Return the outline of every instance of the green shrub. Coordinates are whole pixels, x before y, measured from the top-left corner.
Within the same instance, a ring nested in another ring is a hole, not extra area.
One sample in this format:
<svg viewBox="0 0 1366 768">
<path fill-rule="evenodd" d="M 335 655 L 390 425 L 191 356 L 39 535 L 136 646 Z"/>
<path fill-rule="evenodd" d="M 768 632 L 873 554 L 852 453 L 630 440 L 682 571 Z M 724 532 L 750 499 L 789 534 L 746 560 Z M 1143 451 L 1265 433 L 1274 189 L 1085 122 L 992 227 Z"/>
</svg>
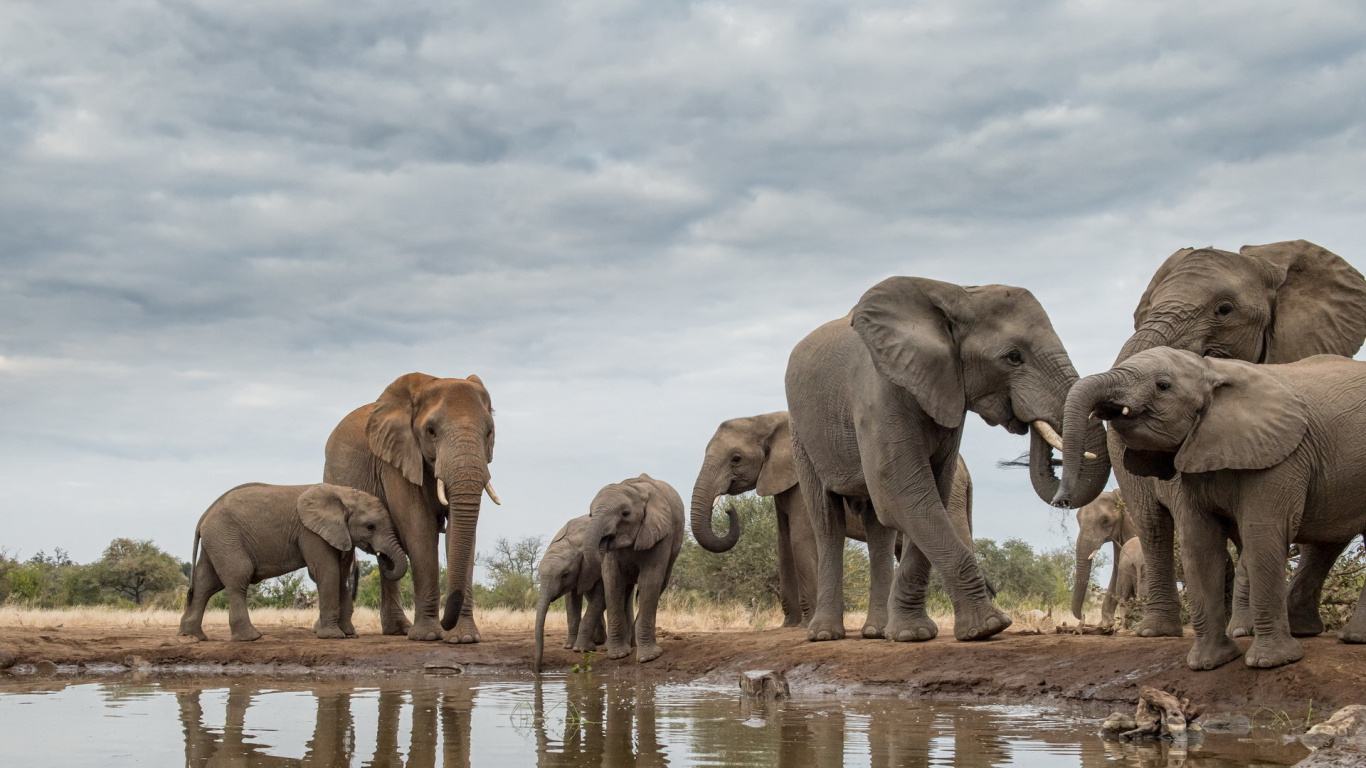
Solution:
<svg viewBox="0 0 1366 768">
<path fill-rule="evenodd" d="M 488 572 L 488 584 L 475 583 L 472 590 L 476 606 L 485 608 L 496 607 L 527 610 L 535 608 L 538 597 L 538 583 L 536 575 L 536 566 L 541 552 L 543 539 L 539 537 L 525 537 L 514 542 L 504 538 L 498 539 L 491 554 L 479 554 L 478 561 Z"/>
</svg>

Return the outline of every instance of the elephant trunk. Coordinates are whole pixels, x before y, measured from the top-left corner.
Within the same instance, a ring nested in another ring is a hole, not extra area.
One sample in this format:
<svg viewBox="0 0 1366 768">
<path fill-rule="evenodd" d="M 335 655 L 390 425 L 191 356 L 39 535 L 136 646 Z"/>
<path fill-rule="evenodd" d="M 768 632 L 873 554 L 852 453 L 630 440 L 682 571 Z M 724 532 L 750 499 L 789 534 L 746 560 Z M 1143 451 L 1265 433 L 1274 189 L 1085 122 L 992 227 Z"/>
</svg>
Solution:
<svg viewBox="0 0 1366 768">
<path fill-rule="evenodd" d="M 1076 544 L 1075 562 L 1076 570 L 1072 592 L 1072 602 L 1071 609 L 1073 614 L 1078 620 L 1082 620 L 1085 600 L 1090 581 L 1094 556 L 1103 542 L 1095 541 L 1083 533 L 1079 533 Z"/>
<path fill-rule="evenodd" d="M 1091 502 L 1103 491 L 1110 467 L 1103 423 L 1091 416 L 1096 405 L 1112 388 L 1119 378 L 1119 372 L 1109 371 L 1084 378 L 1075 384 L 1069 392 L 1064 411 L 1064 433 L 1063 479 L 1051 503 L 1057 508 L 1077 508 Z M 1082 454 L 1088 450 L 1096 454 L 1097 459 L 1085 460 Z"/>
<path fill-rule="evenodd" d="M 539 675 L 543 656 L 545 625 L 546 616 L 550 605 L 556 596 L 551 580 L 543 578 L 537 604 L 534 633 L 534 647 L 533 672 Z"/>
<path fill-rule="evenodd" d="M 1114 364 L 1117 365 L 1138 353 L 1150 349 L 1163 346 L 1172 346 L 1171 342 L 1172 334 L 1151 326 L 1146 326 L 1137 330 L 1125 343 L 1118 354 Z"/>
<path fill-rule="evenodd" d="M 396 581 L 402 578 L 406 574 L 408 567 L 408 559 L 395 534 L 391 532 L 374 542 L 374 546 L 377 556 L 382 577 L 387 580 Z"/>
<path fill-rule="evenodd" d="M 693 535 L 697 542 L 706 550 L 717 553 L 725 552 L 733 548 L 738 541 L 741 533 L 739 518 L 735 510 L 728 506 L 726 513 L 729 519 L 729 529 L 724 538 L 716 534 L 712 526 L 714 501 L 727 487 L 723 485 L 722 464 L 719 460 L 709 458 L 704 464 L 695 484 L 692 496 L 690 521 Z"/>
</svg>

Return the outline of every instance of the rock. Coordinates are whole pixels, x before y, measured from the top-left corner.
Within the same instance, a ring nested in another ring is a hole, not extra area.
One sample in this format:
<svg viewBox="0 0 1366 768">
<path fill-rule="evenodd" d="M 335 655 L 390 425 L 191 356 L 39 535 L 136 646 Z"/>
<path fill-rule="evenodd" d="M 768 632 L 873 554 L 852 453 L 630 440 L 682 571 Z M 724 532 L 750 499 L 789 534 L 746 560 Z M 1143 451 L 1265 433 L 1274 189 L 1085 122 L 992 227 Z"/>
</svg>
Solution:
<svg viewBox="0 0 1366 768">
<path fill-rule="evenodd" d="M 55 675 L 57 671 L 57 667 L 56 663 L 50 660 L 44 659 L 35 663 L 35 674 L 45 677 Z"/>
<path fill-rule="evenodd" d="M 1353 704 L 1339 709 L 1327 720 L 1314 726 L 1305 734 L 1299 737 L 1300 742 L 1312 749 L 1331 747 L 1341 750 L 1366 753 L 1366 705 Z"/>
<path fill-rule="evenodd" d="M 781 673 L 771 670 L 752 670 L 741 672 L 739 680 L 740 688 L 745 694 L 756 698 L 770 700 L 784 699 L 790 697 L 790 689 L 787 681 Z"/>
<path fill-rule="evenodd" d="M 1201 721 L 1205 730 L 1214 733 L 1248 734 L 1251 730 L 1251 721 L 1247 716 L 1225 713 L 1205 716 Z"/>
<path fill-rule="evenodd" d="M 459 675 L 464 674 L 464 667 L 457 662 L 447 661 L 426 662 L 423 666 L 424 675 L 443 676 Z"/>
<path fill-rule="evenodd" d="M 8 669 L 16 663 L 16 657 L 11 653 L 7 651 L 0 651 L 0 670 Z"/>
<path fill-rule="evenodd" d="M 1291 768 L 1361 768 L 1366 765 L 1366 755 L 1359 751 L 1334 748 L 1325 748 L 1313 752 L 1310 756 L 1295 764 Z"/>
<path fill-rule="evenodd" d="M 1114 712 L 1105 720 L 1101 727 L 1102 733 L 1109 735 L 1117 735 L 1123 732 L 1130 731 L 1136 728 L 1137 724 L 1134 718 L 1130 715 L 1119 712 Z"/>
<path fill-rule="evenodd" d="M 124 664 L 129 667 L 135 669 L 148 667 L 152 666 L 151 662 L 141 656 L 135 655 L 129 655 L 125 657 Z"/>
</svg>

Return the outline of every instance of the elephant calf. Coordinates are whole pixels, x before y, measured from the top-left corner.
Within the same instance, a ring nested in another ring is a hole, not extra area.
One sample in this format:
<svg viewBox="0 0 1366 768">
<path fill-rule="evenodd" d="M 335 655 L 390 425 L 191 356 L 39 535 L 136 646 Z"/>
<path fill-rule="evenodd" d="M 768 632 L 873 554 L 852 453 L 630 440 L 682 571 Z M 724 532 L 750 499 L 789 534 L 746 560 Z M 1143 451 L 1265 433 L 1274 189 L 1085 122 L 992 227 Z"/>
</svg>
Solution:
<svg viewBox="0 0 1366 768">
<path fill-rule="evenodd" d="M 320 615 L 314 629 L 319 638 L 341 638 L 356 635 L 351 622 L 352 597 L 345 583 L 352 567 L 355 546 L 378 557 L 382 575 L 389 580 L 401 579 L 407 569 L 408 558 L 399 543 L 387 508 L 375 497 L 355 489 L 328 484 L 285 486 L 251 483 L 232 488 L 213 503 L 197 523 L 192 559 L 191 583 L 179 632 L 206 640 L 202 627 L 203 613 L 211 596 L 226 588 L 229 593 L 229 613 L 232 641 L 253 641 L 262 635 L 250 622 L 247 607 L 248 586 L 305 567 L 318 587 Z M 202 541 L 204 558 L 198 557 Z"/>
<path fill-rule="evenodd" d="M 658 601 L 668 582 L 672 567 L 682 547 L 686 522 L 682 498 L 671 485 L 642 474 L 638 477 L 605 486 L 592 502 L 586 550 L 594 564 L 600 564 L 608 626 L 608 656 L 616 660 L 630 654 L 633 624 L 638 660 L 643 663 L 659 657 L 663 651 L 656 642 L 655 623 Z M 633 623 L 628 615 L 632 590 L 637 592 L 640 607 Z"/>
<path fill-rule="evenodd" d="M 604 621 L 604 602 L 599 559 L 586 552 L 588 530 L 591 516 L 583 515 L 569 521 L 562 527 L 548 546 L 538 565 L 540 587 L 535 626 L 534 671 L 539 673 L 544 647 L 544 623 L 550 604 L 556 599 L 564 595 L 568 626 L 566 649 L 590 651 L 605 640 Z M 583 612 L 583 597 L 588 597 L 587 611 Z"/>
</svg>

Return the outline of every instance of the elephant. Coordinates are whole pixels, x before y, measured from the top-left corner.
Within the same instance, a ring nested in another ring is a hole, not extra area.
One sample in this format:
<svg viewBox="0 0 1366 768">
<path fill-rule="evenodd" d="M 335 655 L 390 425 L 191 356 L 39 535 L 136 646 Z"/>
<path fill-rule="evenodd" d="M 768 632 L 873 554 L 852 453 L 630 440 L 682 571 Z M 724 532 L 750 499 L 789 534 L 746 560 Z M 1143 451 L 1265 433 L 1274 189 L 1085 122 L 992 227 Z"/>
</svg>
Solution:
<svg viewBox="0 0 1366 768">
<path fill-rule="evenodd" d="M 891 528 L 903 535 L 906 546 L 892 586 L 872 596 L 863 636 L 922 642 L 936 636 L 938 629 L 924 607 L 931 564 L 940 572 L 954 605 L 957 640 L 985 639 L 1009 627 L 1011 619 L 995 607 L 971 548 L 954 532 L 947 508 L 958 464 L 959 443 L 968 409 L 1013 433 L 1031 435 L 1030 474 L 1037 496 L 1052 501 L 1059 483 L 1054 471 L 1053 448 L 1060 448 L 1065 394 L 1078 377 L 1041 304 L 1024 288 L 1005 286 L 965 287 L 918 277 L 891 277 L 869 289 L 846 317 L 824 324 L 798 343 L 791 353 L 785 379 L 797 475 L 816 530 L 818 555 L 818 605 L 807 627 L 810 641 L 832 640 L 844 637 L 842 587 L 845 516 L 841 501 L 858 510 L 865 524 L 871 563 L 890 562 Z M 1088 460 L 1079 482 L 1095 497 L 1108 479 L 1103 428 L 1097 423 L 1087 439 Z"/>
<path fill-rule="evenodd" d="M 491 399 L 480 377 L 438 378 L 422 373 L 409 373 L 388 384 L 376 402 L 354 410 L 342 420 L 327 439 L 324 481 L 354 487 L 375 495 L 389 508 L 400 540 L 411 561 L 415 604 L 414 622 L 409 622 L 404 613 L 397 582 L 383 581 L 380 625 L 385 635 L 407 634 L 410 640 L 467 643 L 480 641 L 469 592 L 473 577 L 476 526 L 483 492 L 496 504 L 500 502 L 490 483 L 488 465 L 492 462 L 495 434 Z M 440 596 L 438 538 L 446 525 L 447 573 L 445 612 L 438 624 L 437 612 Z"/>
<path fill-rule="evenodd" d="M 1144 564 L 1141 540 L 1136 535 L 1128 540 L 1120 550 L 1115 571 L 1118 576 L 1112 591 L 1107 595 L 1102 607 L 1103 616 L 1108 611 L 1107 625 L 1113 624 L 1116 607 L 1135 599 L 1146 600 L 1147 592 L 1144 582 Z M 1124 617 L 1121 617 L 1120 624 L 1124 624 Z"/>
<path fill-rule="evenodd" d="M 1155 479 L 1156 498 L 1172 515 L 1178 533 L 1195 643 L 1186 660 L 1193 670 L 1213 669 L 1243 655 L 1227 632 L 1223 589 L 1228 537 L 1239 542 L 1246 571 L 1255 638 L 1245 654 L 1246 665 L 1265 669 L 1300 660 L 1304 652 L 1293 636 L 1292 623 L 1304 620 L 1288 610 L 1284 568 L 1290 543 L 1298 543 L 1313 567 L 1325 571 L 1354 538 L 1366 531 L 1366 512 L 1359 501 L 1366 496 L 1366 450 L 1358 437 L 1366 431 L 1366 364 L 1334 355 L 1316 355 L 1294 363 L 1258 365 L 1161 347 L 1135 354 L 1108 371 L 1082 379 L 1069 393 L 1064 430 L 1064 448 L 1079 446 L 1094 421 L 1103 420 L 1124 440 L 1124 468 L 1131 474 Z M 1290 588 L 1304 592 L 1296 603 L 1317 607 L 1323 574 L 1311 573 Z M 1351 621 L 1338 634 L 1344 642 L 1366 642 L 1366 613 L 1360 601 Z M 1065 453 L 1061 494 L 1066 493 L 1076 461 Z"/>
<path fill-rule="evenodd" d="M 590 567 L 601 567 L 606 612 L 608 656 L 615 660 L 630 654 L 632 627 L 639 662 L 644 663 L 658 658 L 663 651 L 656 641 L 656 612 L 660 597 L 667 585 L 673 565 L 682 547 L 686 525 L 682 499 L 673 487 L 646 474 L 608 485 L 601 489 L 592 502 L 585 550 L 589 555 Z M 633 621 L 627 616 L 633 589 L 640 605 Z"/>
<path fill-rule="evenodd" d="M 535 623 L 535 645 L 533 670 L 539 674 L 543 654 L 545 618 L 551 602 L 564 595 L 567 614 L 568 634 L 564 648 L 586 652 L 605 642 L 604 617 L 605 608 L 600 568 L 589 565 L 594 561 L 585 551 L 591 515 L 583 515 L 567 522 L 555 535 L 538 563 L 538 575 L 540 586 Z M 583 603 L 584 597 L 588 598 L 585 613 Z"/>
<path fill-rule="evenodd" d="M 202 515 L 196 526 L 186 607 L 180 623 L 180 633 L 206 640 L 201 623 L 209 599 L 220 590 L 228 589 L 231 633 L 233 641 L 254 641 L 262 635 L 251 623 L 246 605 L 249 585 L 305 567 L 318 587 L 320 616 L 314 630 L 319 638 L 355 637 L 352 621 L 352 595 L 347 586 L 356 547 L 378 556 L 383 579 L 396 583 L 407 571 L 407 559 L 385 505 L 376 497 L 355 489 L 326 484 L 287 486 L 250 483 L 233 488 L 218 498 Z M 198 557 L 202 541 L 204 558 Z"/>
<path fill-rule="evenodd" d="M 1083 619 L 1084 602 L 1089 584 L 1093 559 L 1105 543 L 1113 544 L 1113 565 L 1107 593 L 1102 609 L 1102 626 L 1110 626 L 1113 622 L 1121 570 L 1119 566 L 1123 547 L 1138 534 L 1124 507 L 1120 492 L 1115 490 L 1101 493 L 1095 500 L 1077 510 L 1078 534 L 1076 540 L 1076 570 L 1072 594 L 1072 614 L 1079 620 Z"/>
<path fill-rule="evenodd" d="M 817 557 L 815 533 L 797 478 L 792 452 L 788 412 L 783 411 L 752 417 L 731 419 L 722 423 L 709 442 L 691 499 L 690 524 L 695 540 L 709 552 L 727 552 L 737 543 L 742 532 L 739 520 L 732 508 L 727 510 L 731 525 L 725 537 L 718 536 L 711 527 L 714 499 L 721 495 L 735 495 L 753 490 L 763 496 L 773 496 L 777 517 L 780 602 L 784 613 L 784 627 L 806 626 L 815 605 Z M 961 539 L 971 548 L 972 480 L 966 465 L 960 457 L 948 508 L 951 520 Z M 866 542 L 862 518 L 851 509 L 846 509 L 845 533 L 848 538 Z M 872 569 L 871 579 L 878 584 L 873 594 L 886 594 L 883 582 L 892 570 L 889 562 Z"/>
<path fill-rule="evenodd" d="M 1271 364 L 1292 362 L 1320 352 L 1352 357 L 1366 339 L 1366 279 L 1341 257 L 1308 241 L 1299 240 L 1244 247 L 1237 253 L 1208 248 L 1187 248 L 1176 251 L 1158 268 L 1134 312 L 1134 334 L 1125 342 L 1115 361 L 1117 365 L 1140 351 L 1165 346 L 1207 356 Z M 1122 466 L 1125 448 L 1121 434 L 1109 432 L 1108 451 L 1118 484 L 1142 542 L 1146 562 L 1145 577 L 1149 594 L 1144 617 L 1135 630 L 1140 637 L 1182 636 L 1181 608 L 1177 590 L 1173 545 L 1173 522 L 1169 511 L 1157 498 L 1154 480 L 1133 475 Z M 1245 632 L 1251 617 L 1236 610 L 1230 623 L 1235 632 Z M 1295 574 L 1297 580 L 1325 570 L 1311 559 Z M 1063 506 L 1082 506 L 1094 498 L 1088 493 L 1072 493 Z M 1292 604 L 1297 611 L 1317 617 L 1317 607 Z"/>
</svg>

